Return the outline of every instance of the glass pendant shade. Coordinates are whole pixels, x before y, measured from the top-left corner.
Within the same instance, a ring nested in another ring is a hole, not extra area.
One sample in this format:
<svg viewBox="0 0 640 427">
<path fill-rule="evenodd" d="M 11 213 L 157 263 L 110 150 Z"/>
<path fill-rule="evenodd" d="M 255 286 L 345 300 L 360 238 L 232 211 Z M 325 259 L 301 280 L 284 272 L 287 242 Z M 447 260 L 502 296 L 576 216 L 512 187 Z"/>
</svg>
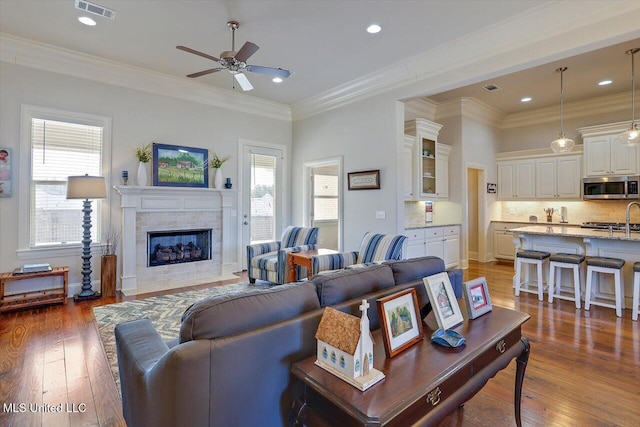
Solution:
<svg viewBox="0 0 640 427">
<path fill-rule="evenodd" d="M 622 145 L 627 146 L 631 146 L 640 144 L 640 130 L 639 126 L 635 121 L 635 77 L 634 60 L 634 56 L 640 49 L 640 48 L 636 48 L 626 51 L 626 54 L 631 55 L 631 63 L 632 75 L 631 79 L 632 83 L 632 119 L 629 127 L 626 131 L 619 135 L 618 139 Z"/>
<path fill-rule="evenodd" d="M 561 67 L 555 70 L 560 73 L 561 78 L 560 103 L 560 108 L 561 130 L 559 138 L 551 142 L 551 148 L 554 153 L 563 153 L 572 151 L 575 143 L 572 139 L 566 137 L 564 132 L 563 111 L 563 74 L 567 69 L 567 67 Z"/>
</svg>

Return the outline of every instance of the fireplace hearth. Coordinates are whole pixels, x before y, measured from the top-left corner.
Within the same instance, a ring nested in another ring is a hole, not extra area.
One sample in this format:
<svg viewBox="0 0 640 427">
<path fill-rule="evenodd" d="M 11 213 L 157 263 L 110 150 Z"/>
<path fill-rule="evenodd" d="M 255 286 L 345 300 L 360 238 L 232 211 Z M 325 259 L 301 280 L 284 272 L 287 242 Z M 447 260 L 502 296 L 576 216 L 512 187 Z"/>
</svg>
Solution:
<svg viewBox="0 0 640 427">
<path fill-rule="evenodd" d="M 212 229 L 200 229 L 196 230 L 183 230 L 169 231 L 147 232 L 147 239 L 148 267 L 200 261 L 211 259 L 211 237 Z"/>
</svg>

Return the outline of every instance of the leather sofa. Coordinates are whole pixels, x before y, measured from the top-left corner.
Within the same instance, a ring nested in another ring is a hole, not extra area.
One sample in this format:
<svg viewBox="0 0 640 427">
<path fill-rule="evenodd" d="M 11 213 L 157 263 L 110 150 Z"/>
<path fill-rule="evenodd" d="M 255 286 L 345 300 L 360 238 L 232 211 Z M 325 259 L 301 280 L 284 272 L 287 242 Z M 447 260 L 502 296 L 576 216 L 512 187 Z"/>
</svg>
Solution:
<svg viewBox="0 0 640 427">
<path fill-rule="evenodd" d="M 335 271 L 315 276 L 311 281 L 277 286 L 258 291 L 205 299 L 189 307 L 183 314 L 179 338 L 173 342 L 164 342 L 147 318 L 116 325 L 115 332 L 124 417 L 129 427 L 148 426 L 282 426 L 288 424 L 287 419 L 293 400 L 300 392 L 301 385 L 291 377 L 290 370 L 293 363 L 315 354 L 316 346 L 315 334 L 325 305 L 356 315 L 362 299 L 367 299 L 373 308 L 377 299 L 409 287 L 417 288 L 419 305 L 428 313 L 428 298 L 421 278 L 445 271 L 443 261 L 433 256 L 384 263 L 360 268 Z M 462 296 L 462 270 L 451 270 L 449 275 L 457 297 Z M 380 327 L 376 308 L 368 312 L 372 330 Z"/>
</svg>

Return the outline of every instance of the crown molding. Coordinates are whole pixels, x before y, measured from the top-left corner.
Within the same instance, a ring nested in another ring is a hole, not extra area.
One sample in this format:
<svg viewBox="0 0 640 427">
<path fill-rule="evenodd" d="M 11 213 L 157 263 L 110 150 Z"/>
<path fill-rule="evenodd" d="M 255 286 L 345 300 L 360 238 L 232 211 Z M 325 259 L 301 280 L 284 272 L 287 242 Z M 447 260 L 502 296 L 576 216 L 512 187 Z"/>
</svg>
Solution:
<svg viewBox="0 0 640 427">
<path fill-rule="evenodd" d="M 0 32 L 0 61 L 80 78 L 185 100 L 207 105 L 289 122 L 292 120 L 291 110 L 289 106 L 219 88 L 208 86 L 195 81 L 188 80 L 132 66 L 26 39 Z"/>
<path fill-rule="evenodd" d="M 616 2 L 616 8 L 611 7 L 610 1 L 591 1 L 588 9 L 580 2 L 551 2 L 542 4 L 516 16 L 459 39 L 446 43 L 410 58 L 406 61 L 392 65 L 291 105 L 294 120 L 302 119 L 413 83 L 420 83 L 419 91 L 424 94 L 433 93 L 465 83 L 500 71 L 509 70 L 513 71 L 553 60 L 571 53 L 575 54 L 594 48 L 633 38 L 638 36 L 637 16 L 640 9 L 640 3 L 634 0 Z"/>
<path fill-rule="evenodd" d="M 631 92 L 623 93 L 564 104 L 564 119 L 570 119 L 593 115 L 613 112 L 630 110 L 630 102 Z M 559 106 L 552 106 L 521 113 L 516 113 L 505 116 L 504 120 L 501 124 L 501 129 L 507 129 L 558 121 L 560 117 L 559 110 Z"/>
<path fill-rule="evenodd" d="M 443 103 L 437 104 L 436 113 L 436 120 L 440 120 L 449 117 L 462 116 L 466 118 L 470 118 L 493 127 L 500 128 L 506 115 L 499 110 L 474 98 L 468 97 L 464 97 L 456 100 L 450 101 Z"/>
<path fill-rule="evenodd" d="M 431 120 L 435 120 L 436 115 L 437 103 L 430 100 L 425 99 L 415 98 L 404 102 L 405 113 L 405 117 L 409 116 L 425 118 Z"/>
</svg>

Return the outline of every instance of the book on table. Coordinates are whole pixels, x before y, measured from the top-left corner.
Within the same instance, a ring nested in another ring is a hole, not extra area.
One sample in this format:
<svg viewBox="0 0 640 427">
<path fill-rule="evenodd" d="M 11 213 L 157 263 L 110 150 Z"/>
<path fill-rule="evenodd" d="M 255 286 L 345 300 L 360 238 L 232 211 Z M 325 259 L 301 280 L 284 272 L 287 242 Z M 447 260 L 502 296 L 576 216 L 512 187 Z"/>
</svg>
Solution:
<svg viewBox="0 0 640 427">
<path fill-rule="evenodd" d="M 17 268 L 14 272 L 14 274 L 28 274 L 33 273 L 48 272 L 52 271 L 50 264 L 46 263 L 42 263 L 38 264 L 26 264 L 22 267 Z"/>
</svg>

